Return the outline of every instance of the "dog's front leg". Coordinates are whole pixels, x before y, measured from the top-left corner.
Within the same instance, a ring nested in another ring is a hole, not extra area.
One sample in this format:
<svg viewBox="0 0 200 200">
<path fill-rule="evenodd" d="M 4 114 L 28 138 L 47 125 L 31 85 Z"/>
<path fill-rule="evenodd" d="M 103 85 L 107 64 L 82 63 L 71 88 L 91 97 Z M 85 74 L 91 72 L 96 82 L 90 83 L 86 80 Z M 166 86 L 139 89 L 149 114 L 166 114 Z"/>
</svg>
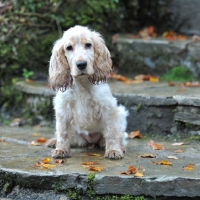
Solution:
<svg viewBox="0 0 200 200">
<path fill-rule="evenodd" d="M 52 157 L 55 158 L 61 158 L 70 157 L 70 143 L 72 132 L 72 130 L 70 124 L 66 122 L 66 117 L 62 116 L 57 113 L 56 114 L 56 149 L 52 151 Z"/>
<path fill-rule="evenodd" d="M 112 159 L 120 159 L 124 157 L 124 152 L 123 138 L 123 134 L 120 130 L 120 128 L 118 122 L 118 113 L 117 109 L 113 108 L 113 109 L 111 108 L 107 116 L 108 117 L 106 120 L 106 124 L 105 128 L 103 132 L 105 139 L 106 144 L 105 155 L 104 157 Z"/>
</svg>

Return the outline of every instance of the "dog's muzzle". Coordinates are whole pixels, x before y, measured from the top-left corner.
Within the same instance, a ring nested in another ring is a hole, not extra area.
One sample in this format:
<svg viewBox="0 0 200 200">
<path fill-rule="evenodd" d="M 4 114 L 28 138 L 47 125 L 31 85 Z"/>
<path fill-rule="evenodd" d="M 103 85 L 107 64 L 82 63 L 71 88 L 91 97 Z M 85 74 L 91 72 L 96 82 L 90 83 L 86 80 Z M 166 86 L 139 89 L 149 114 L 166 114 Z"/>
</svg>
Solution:
<svg viewBox="0 0 200 200">
<path fill-rule="evenodd" d="M 80 70 L 84 70 L 86 68 L 87 64 L 87 62 L 85 61 L 78 61 L 77 63 L 76 61 L 77 68 Z"/>
</svg>

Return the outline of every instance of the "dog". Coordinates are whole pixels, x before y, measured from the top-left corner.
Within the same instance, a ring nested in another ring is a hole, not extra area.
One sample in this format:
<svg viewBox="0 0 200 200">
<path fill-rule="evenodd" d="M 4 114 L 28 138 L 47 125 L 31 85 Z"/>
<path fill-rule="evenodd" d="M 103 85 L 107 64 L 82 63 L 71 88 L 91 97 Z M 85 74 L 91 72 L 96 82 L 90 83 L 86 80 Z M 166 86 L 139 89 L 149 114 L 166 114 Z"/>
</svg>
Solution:
<svg viewBox="0 0 200 200">
<path fill-rule="evenodd" d="M 117 105 L 117 101 L 112 95 L 109 87 L 107 83 L 107 77 L 110 73 L 112 69 L 112 62 L 109 51 L 106 46 L 103 38 L 98 32 L 91 30 L 87 27 L 77 25 L 64 32 L 62 37 L 55 42 L 50 60 L 49 71 L 49 84 L 52 89 L 57 91 L 56 95 L 53 100 L 56 118 L 56 130 L 55 137 L 47 141 L 46 146 L 56 148 L 52 152 L 52 158 L 59 158 L 70 157 L 70 146 L 88 146 L 93 147 L 96 143 L 101 146 L 105 146 L 105 158 L 116 159 L 120 159 L 124 157 L 125 147 L 126 128 L 127 124 L 126 117 L 128 116 L 128 112 L 123 105 Z"/>
</svg>

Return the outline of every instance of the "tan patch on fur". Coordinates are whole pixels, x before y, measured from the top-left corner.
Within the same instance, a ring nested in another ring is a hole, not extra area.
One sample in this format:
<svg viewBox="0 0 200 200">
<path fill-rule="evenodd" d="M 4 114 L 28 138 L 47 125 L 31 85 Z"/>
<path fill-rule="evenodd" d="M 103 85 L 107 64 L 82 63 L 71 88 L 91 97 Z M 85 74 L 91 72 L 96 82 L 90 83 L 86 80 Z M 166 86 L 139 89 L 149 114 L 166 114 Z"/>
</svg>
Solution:
<svg viewBox="0 0 200 200">
<path fill-rule="evenodd" d="M 94 37 L 93 36 L 94 50 L 95 53 L 94 58 L 94 71 L 95 71 L 93 75 L 89 76 L 89 78 L 88 78 L 93 84 L 97 84 L 101 82 L 106 82 L 107 78 L 107 74 L 108 76 L 112 70 L 112 61 L 110 57 L 110 54 L 106 46 L 104 41 L 100 36 L 99 34 L 93 33 Z"/>
<path fill-rule="evenodd" d="M 49 81 L 50 85 L 53 90 L 57 90 L 57 89 L 63 92 L 68 88 L 66 87 L 71 87 L 72 83 L 72 78 L 70 74 L 70 70 L 67 59 L 66 58 L 64 54 L 64 52 L 63 45 L 60 49 L 53 53 L 50 63 L 52 69 L 50 73 L 50 76 Z"/>
<path fill-rule="evenodd" d="M 83 38 L 82 36 L 81 41 L 82 46 L 86 46 L 85 45 L 87 41 L 86 38 Z"/>
</svg>

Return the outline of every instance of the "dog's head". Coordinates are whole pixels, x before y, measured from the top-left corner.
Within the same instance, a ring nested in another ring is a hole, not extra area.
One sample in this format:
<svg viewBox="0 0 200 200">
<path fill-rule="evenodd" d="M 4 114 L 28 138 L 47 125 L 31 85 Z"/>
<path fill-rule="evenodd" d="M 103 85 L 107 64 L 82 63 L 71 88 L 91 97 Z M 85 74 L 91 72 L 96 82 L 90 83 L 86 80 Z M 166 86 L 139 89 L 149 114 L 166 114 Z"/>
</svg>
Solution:
<svg viewBox="0 0 200 200">
<path fill-rule="evenodd" d="M 105 43 L 100 34 L 85 27 L 79 26 L 75 26 L 75 27 L 68 29 L 63 35 L 61 39 L 57 40 L 54 46 L 52 51 L 52 55 L 50 60 L 49 73 L 50 78 L 49 79 L 50 85 L 54 90 L 58 90 L 65 91 L 67 87 L 71 87 L 73 80 L 81 76 L 87 76 L 90 81 L 94 84 L 98 84 L 100 82 L 106 82 L 106 77 L 110 72 L 112 68 L 112 62 L 110 57 L 110 53 L 105 45 Z"/>
</svg>

